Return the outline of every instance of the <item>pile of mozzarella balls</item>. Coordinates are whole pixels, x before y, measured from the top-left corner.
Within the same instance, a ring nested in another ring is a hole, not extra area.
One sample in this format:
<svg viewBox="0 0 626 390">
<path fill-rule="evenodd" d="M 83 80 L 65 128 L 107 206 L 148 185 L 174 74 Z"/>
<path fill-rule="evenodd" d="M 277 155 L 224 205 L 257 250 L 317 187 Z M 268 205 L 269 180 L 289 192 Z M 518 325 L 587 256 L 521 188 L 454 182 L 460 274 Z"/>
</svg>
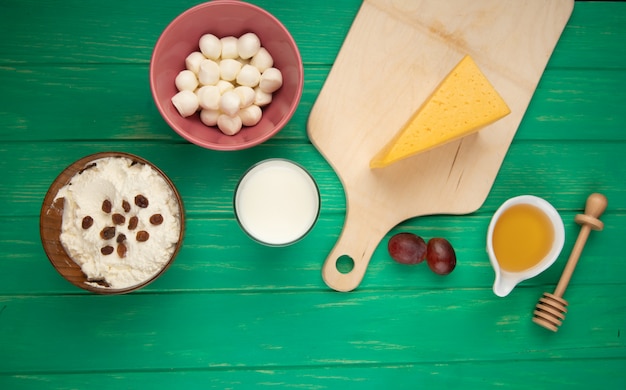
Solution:
<svg viewBox="0 0 626 390">
<path fill-rule="evenodd" d="M 212 34 L 204 34 L 199 41 L 199 51 L 193 52 L 186 57 L 185 62 L 186 69 L 181 71 L 174 80 L 179 92 L 170 99 L 182 117 L 188 117 L 200 111 L 200 119 L 206 126 L 217 126 L 224 134 L 231 135 L 237 134 L 244 126 L 255 126 L 262 117 L 262 107 L 268 105 L 272 100 L 272 94 L 282 86 L 283 81 L 281 71 L 273 67 L 273 59 L 269 52 L 263 47 L 257 35 L 253 33 L 245 33 L 238 38 L 233 36 L 219 38 Z"/>
</svg>

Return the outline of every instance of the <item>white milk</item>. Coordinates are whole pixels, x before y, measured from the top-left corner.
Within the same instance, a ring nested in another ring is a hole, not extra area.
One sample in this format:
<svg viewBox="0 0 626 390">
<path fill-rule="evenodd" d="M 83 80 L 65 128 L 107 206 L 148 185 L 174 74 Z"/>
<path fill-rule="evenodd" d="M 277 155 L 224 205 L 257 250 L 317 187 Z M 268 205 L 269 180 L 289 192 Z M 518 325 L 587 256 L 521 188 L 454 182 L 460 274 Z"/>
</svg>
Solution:
<svg viewBox="0 0 626 390">
<path fill-rule="evenodd" d="M 250 169 L 239 182 L 236 190 L 234 203 L 236 216 L 243 229 L 253 238 L 262 243 L 269 245 L 288 245 L 298 240 L 308 233 L 318 217 L 320 205 L 319 192 L 316 184 L 308 172 L 298 165 L 290 161 L 282 159 L 270 159 L 261 162 Z"/>
</svg>

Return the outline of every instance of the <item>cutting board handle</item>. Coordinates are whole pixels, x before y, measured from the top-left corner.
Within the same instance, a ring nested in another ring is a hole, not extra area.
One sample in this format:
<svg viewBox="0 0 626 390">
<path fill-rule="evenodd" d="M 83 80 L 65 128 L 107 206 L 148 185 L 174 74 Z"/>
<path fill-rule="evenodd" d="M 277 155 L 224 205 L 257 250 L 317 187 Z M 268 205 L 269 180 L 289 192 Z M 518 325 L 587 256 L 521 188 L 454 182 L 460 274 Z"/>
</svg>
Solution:
<svg viewBox="0 0 626 390">
<path fill-rule="evenodd" d="M 384 223 L 375 220 L 369 209 L 348 206 L 347 212 L 343 230 L 336 244 L 327 258 L 322 269 L 322 277 L 326 284 L 336 291 L 347 292 L 354 290 L 360 283 L 364 276 L 371 258 L 380 241 L 388 230 Z"/>
</svg>

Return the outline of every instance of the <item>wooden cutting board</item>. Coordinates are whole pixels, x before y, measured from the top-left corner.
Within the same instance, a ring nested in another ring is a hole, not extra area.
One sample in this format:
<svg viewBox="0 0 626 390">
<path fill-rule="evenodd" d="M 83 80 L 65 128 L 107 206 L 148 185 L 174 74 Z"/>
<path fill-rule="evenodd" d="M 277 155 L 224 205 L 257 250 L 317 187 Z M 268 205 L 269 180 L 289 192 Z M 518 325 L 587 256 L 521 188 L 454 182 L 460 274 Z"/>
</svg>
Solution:
<svg viewBox="0 0 626 390">
<path fill-rule="evenodd" d="M 339 291 L 351 291 L 360 284 L 373 252 L 387 232 L 397 224 L 411 217 L 435 214 L 467 214 L 479 209 L 487 196 L 549 58 L 573 9 L 573 0 L 539 0 L 517 1 L 493 0 L 364 0 L 311 113 L 308 123 L 308 134 L 312 142 L 333 168 L 344 186 L 347 208 L 345 223 L 340 237 L 324 263 L 322 275 L 328 286 Z M 511 108 L 511 114 L 472 135 L 381 169 L 370 170 L 369 160 L 403 125 L 449 72 L 467 53 L 471 56 Z M 355 262 L 352 271 L 344 273 L 337 269 L 337 259 L 349 256 Z"/>
</svg>

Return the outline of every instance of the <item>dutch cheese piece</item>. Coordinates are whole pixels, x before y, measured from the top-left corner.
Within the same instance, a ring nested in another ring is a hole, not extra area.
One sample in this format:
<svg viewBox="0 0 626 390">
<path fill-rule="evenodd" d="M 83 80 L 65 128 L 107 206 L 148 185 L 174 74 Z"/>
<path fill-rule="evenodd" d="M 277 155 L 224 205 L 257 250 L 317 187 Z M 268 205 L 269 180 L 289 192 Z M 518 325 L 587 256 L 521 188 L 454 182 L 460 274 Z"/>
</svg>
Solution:
<svg viewBox="0 0 626 390">
<path fill-rule="evenodd" d="M 509 114 L 510 110 L 506 103 L 490 83 L 470 56 L 465 56 L 446 77 L 427 100 L 389 143 L 378 152 L 370 162 L 370 168 L 382 168 L 398 161 L 468 135 L 479 130 L 483 127 Z"/>
</svg>

